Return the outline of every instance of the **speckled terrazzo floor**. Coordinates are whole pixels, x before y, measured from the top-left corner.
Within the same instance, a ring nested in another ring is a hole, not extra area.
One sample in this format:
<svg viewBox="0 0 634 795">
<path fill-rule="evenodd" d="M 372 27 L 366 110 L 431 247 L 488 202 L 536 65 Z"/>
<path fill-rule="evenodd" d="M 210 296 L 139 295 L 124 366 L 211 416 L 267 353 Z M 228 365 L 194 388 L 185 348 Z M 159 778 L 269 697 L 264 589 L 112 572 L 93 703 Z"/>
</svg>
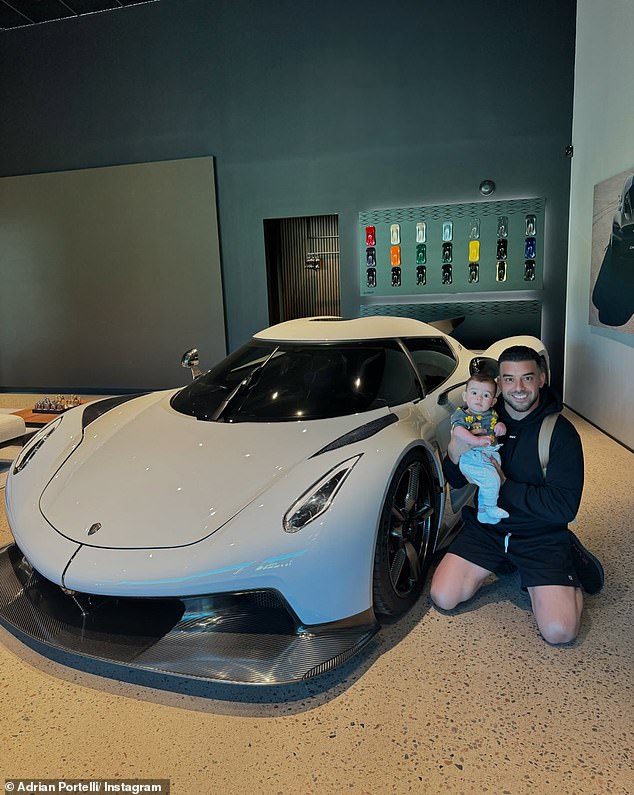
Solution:
<svg viewBox="0 0 634 795">
<path fill-rule="evenodd" d="M 582 795 L 634 793 L 633 759 L 634 709 L 633 685 L 634 631 L 632 496 L 634 492 L 634 456 L 582 420 L 569 413 L 582 435 L 586 456 L 586 488 L 576 530 L 605 564 L 607 584 L 603 594 L 587 598 L 580 638 L 568 648 L 549 647 L 540 638 L 515 574 L 491 583 L 464 609 L 442 614 L 430 606 L 427 592 L 404 621 L 384 629 L 366 655 L 319 681 L 275 690 L 221 687 L 130 672 L 127 682 L 108 677 L 121 675 L 100 665 L 80 671 L 42 657 L 0 629 L 0 770 L 4 777 L 171 778 L 173 793 L 431 793 L 550 793 Z M 11 539 L 3 509 L 0 513 L 0 542 Z"/>
</svg>

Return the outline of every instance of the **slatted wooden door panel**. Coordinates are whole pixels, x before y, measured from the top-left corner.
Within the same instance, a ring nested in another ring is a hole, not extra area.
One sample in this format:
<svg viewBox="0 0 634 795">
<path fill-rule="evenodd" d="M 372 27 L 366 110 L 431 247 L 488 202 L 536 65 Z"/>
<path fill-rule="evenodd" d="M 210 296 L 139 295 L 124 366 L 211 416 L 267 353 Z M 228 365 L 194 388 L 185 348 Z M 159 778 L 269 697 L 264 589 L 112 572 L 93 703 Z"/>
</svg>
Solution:
<svg viewBox="0 0 634 795">
<path fill-rule="evenodd" d="M 268 264 L 276 270 L 280 321 L 303 317 L 322 315 L 340 315 L 340 266 L 338 220 L 337 215 L 319 216 L 279 219 L 277 244 L 274 248 L 277 262 Z"/>
</svg>

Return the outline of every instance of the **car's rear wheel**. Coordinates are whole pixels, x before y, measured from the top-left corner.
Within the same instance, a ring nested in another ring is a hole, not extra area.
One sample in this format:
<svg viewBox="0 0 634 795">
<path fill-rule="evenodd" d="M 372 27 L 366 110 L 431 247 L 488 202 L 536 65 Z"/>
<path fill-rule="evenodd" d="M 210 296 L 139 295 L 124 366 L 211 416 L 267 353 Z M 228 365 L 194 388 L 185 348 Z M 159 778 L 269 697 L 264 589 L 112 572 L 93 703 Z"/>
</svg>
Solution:
<svg viewBox="0 0 634 795">
<path fill-rule="evenodd" d="M 426 454 L 420 450 L 414 450 L 407 454 L 400 463 L 391 481 L 381 515 L 375 551 L 373 587 L 374 608 L 378 614 L 388 617 L 395 617 L 406 611 L 418 598 L 423 586 L 435 544 L 438 522 L 438 496 L 434 481 L 429 472 Z"/>
</svg>

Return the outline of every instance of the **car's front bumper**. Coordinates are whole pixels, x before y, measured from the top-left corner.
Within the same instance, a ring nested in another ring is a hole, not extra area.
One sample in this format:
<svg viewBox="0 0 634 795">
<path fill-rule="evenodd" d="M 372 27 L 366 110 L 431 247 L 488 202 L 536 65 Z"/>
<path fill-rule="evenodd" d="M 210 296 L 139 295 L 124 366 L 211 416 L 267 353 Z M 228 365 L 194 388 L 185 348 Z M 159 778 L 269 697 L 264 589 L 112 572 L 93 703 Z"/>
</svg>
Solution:
<svg viewBox="0 0 634 795">
<path fill-rule="evenodd" d="M 69 594 L 37 573 L 14 544 L 0 550 L 0 624 L 28 643 L 32 641 L 45 652 L 47 648 L 60 649 L 70 654 L 139 669 L 223 682 L 268 685 L 303 680 L 322 674 L 343 663 L 368 643 L 379 629 L 372 610 L 346 620 L 318 626 L 302 626 L 276 591 L 258 591 L 178 598 L 139 598 L 92 596 L 85 594 Z"/>
</svg>

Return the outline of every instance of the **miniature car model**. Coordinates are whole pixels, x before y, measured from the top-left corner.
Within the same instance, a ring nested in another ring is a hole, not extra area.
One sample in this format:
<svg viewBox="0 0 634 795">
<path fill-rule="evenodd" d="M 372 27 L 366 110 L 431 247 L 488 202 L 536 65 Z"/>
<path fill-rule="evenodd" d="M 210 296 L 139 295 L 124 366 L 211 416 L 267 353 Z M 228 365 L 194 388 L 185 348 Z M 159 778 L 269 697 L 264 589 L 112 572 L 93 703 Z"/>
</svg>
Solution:
<svg viewBox="0 0 634 795">
<path fill-rule="evenodd" d="M 498 240 L 496 246 L 496 256 L 497 260 L 505 260 L 507 257 L 508 241 L 504 238 Z"/>
<path fill-rule="evenodd" d="M 527 237 L 525 240 L 525 248 L 524 253 L 525 259 L 531 260 L 535 259 L 536 253 L 536 239 L 533 237 Z"/>
<path fill-rule="evenodd" d="M 294 320 L 268 328 L 184 388 L 108 398 L 72 409 L 41 429 L 25 446 L 11 468 L 6 487 L 6 511 L 16 543 L 0 551 L 0 623 L 38 648 L 53 647 L 72 654 L 160 672 L 245 683 L 270 684 L 308 678 L 330 670 L 363 647 L 379 629 L 379 617 L 399 617 L 418 599 L 432 554 L 449 543 L 472 487 L 450 492 L 440 465 L 450 435 L 450 418 L 469 373 L 495 359 L 508 344 L 527 344 L 546 355 L 540 340 L 519 336 L 496 343 L 478 357 L 436 327 L 409 318 L 368 317 L 351 320 L 330 317 Z M 198 351 L 186 355 L 183 363 L 198 372 Z"/>
</svg>

